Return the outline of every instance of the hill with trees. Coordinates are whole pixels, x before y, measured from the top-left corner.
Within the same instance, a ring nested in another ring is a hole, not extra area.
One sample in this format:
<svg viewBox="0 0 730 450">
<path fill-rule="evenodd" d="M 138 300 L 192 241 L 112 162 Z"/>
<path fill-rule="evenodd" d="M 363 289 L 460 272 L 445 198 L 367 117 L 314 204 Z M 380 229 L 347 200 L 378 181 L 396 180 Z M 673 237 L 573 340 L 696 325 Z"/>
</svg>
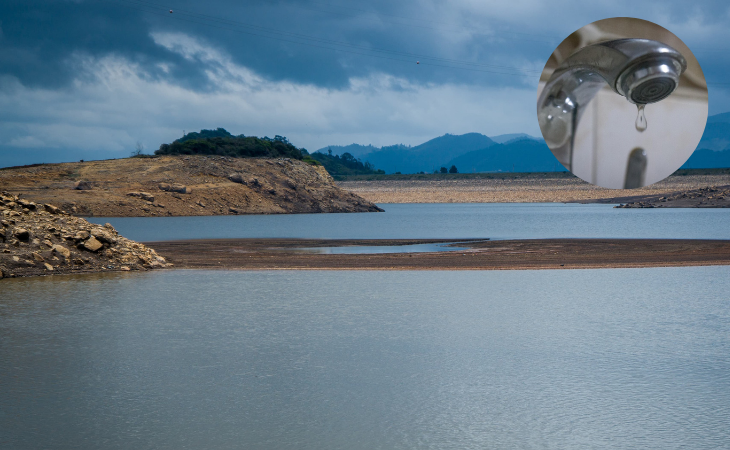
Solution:
<svg viewBox="0 0 730 450">
<path fill-rule="evenodd" d="M 414 147 L 400 145 L 388 147 L 383 147 L 379 150 L 362 156 L 362 160 L 367 161 L 389 173 L 397 172 L 408 173 L 415 173 L 422 172 L 431 173 L 434 169 L 438 169 L 446 162 L 458 156 L 474 150 L 485 148 L 496 144 L 488 137 L 478 133 L 469 133 L 462 135 L 455 135 L 447 134 L 436 138 Z"/>
<path fill-rule="evenodd" d="M 328 173 L 336 179 L 340 176 L 355 175 L 380 174 L 386 173 L 382 170 L 378 170 L 369 162 L 364 162 L 354 157 L 351 153 L 346 152 L 341 155 L 334 155 L 330 149 L 326 154 L 319 151 L 315 152 L 310 155 L 305 155 L 305 161 L 310 158 L 324 166 Z"/>
<path fill-rule="evenodd" d="M 461 173 L 480 172 L 549 172 L 566 170 L 557 160 L 544 142 L 531 139 L 518 139 L 502 144 L 495 144 L 486 148 L 476 150 L 457 157 L 449 161 L 445 166 L 456 166 Z"/>
<path fill-rule="evenodd" d="M 178 139 L 170 144 L 162 144 L 159 149 L 155 151 L 155 155 L 213 155 L 244 158 L 251 157 L 288 158 L 303 160 L 303 153 L 288 141 L 285 137 L 277 135 L 273 139 L 268 137 L 260 138 L 251 136 L 247 137 L 243 135 L 235 136 L 222 128 L 214 130 L 203 130 L 186 134 L 183 138 Z"/>
</svg>

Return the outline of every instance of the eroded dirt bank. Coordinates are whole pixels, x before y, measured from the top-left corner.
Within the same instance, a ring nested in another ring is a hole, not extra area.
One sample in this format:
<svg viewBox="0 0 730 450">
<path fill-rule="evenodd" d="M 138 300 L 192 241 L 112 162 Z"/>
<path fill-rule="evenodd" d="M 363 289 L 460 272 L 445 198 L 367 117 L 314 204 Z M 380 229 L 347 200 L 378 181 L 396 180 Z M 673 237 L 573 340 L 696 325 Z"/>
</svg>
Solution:
<svg viewBox="0 0 730 450">
<path fill-rule="evenodd" d="M 54 204 L 71 214 L 82 216 L 122 217 L 129 216 L 190 216 L 215 215 L 381 211 L 377 206 L 355 194 L 339 188 L 323 167 L 310 165 L 295 159 L 236 158 L 217 156 L 197 156 L 169 156 L 41 165 L 30 167 L 0 169 L 0 190 L 8 191 L 34 202 Z"/>
</svg>

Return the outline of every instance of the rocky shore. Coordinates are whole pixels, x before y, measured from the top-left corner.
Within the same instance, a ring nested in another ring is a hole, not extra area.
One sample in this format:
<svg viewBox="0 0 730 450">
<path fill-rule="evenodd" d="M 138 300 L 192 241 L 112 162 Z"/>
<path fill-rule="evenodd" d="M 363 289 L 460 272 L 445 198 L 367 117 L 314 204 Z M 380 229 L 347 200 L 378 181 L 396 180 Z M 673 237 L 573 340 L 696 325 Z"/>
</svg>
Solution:
<svg viewBox="0 0 730 450">
<path fill-rule="evenodd" d="M 610 203 L 619 203 L 616 208 L 724 208 L 730 208 L 730 185 L 725 186 L 713 186 L 704 188 L 668 193 L 666 194 L 624 197 L 610 199 Z M 609 201 L 601 201 L 606 203 Z"/>
<path fill-rule="evenodd" d="M 120 236 L 110 224 L 100 226 L 70 215 L 53 205 L 36 203 L 5 192 L 0 195 L 0 278 L 90 272 L 147 270 L 173 266 L 152 249 Z"/>
</svg>

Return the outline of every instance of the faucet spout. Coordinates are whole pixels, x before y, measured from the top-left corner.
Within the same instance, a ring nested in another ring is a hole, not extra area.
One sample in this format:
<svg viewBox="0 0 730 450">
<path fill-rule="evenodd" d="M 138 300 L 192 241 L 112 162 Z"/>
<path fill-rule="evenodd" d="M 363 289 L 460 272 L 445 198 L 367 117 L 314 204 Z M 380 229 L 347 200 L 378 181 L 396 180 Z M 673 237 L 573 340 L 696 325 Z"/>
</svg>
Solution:
<svg viewBox="0 0 730 450">
<path fill-rule="evenodd" d="M 640 105 L 658 102 L 669 96 L 678 87 L 680 75 L 688 68 L 685 58 L 675 49 L 658 41 L 643 39 L 619 39 L 594 44 L 583 48 L 569 57 L 555 70 L 538 99 L 537 107 L 539 123 L 547 144 L 561 163 L 572 171 L 573 137 L 584 108 L 606 84 L 618 94 L 626 98 L 629 102 Z"/>
</svg>

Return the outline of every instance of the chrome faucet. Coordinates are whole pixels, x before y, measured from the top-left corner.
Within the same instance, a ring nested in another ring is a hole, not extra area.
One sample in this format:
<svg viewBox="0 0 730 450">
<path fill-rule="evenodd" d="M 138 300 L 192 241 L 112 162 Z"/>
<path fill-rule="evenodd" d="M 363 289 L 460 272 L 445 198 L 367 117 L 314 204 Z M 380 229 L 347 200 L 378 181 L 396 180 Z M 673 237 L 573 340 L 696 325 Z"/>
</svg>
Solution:
<svg viewBox="0 0 730 450">
<path fill-rule="evenodd" d="M 554 71 L 538 99 L 537 107 L 539 123 L 547 144 L 561 163 L 572 171 L 574 134 L 585 107 L 606 83 L 617 93 L 636 105 L 643 105 L 660 101 L 670 95 L 678 87 L 680 75 L 688 68 L 685 58 L 675 49 L 658 41 L 643 39 L 619 39 L 594 44 L 581 49 L 570 56 Z"/>
</svg>

